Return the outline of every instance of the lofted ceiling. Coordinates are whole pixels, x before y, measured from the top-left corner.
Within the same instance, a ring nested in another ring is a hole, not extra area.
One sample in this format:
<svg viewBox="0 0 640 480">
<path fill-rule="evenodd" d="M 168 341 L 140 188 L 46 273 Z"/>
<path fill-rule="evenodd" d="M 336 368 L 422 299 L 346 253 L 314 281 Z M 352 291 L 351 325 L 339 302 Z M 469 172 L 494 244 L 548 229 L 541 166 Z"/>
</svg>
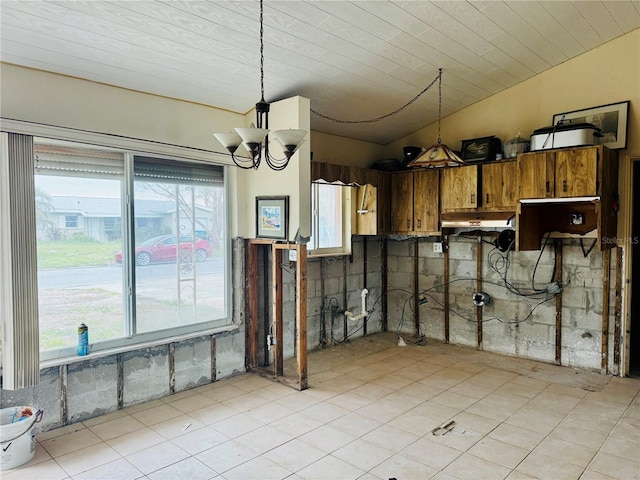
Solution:
<svg viewBox="0 0 640 480">
<path fill-rule="evenodd" d="M 343 120 L 364 120 L 384 115 L 406 104 L 436 78 L 439 66 L 443 68 L 443 115 L 447 115 L 516 84 L 640 26 L 640 1 L 280 1 L 264 0 L 264 70 L 265 98 L 268 102 L 299 94 L 310 99 L 312 110 Z M 251 109 L 260 98 L 259 4 L 257 0 L 231 1 L 174 0 L 144 1 L 87 0 L 83 1 L 1 0 L 0 5 L 0 59 L 5 62 L 245 113 Z M 377 123 L 353 124 L 338 123 L 312 114 L 311 129 L 385 144 L 438 120 L 437 84 L 399 114 Z"/>
</svg>

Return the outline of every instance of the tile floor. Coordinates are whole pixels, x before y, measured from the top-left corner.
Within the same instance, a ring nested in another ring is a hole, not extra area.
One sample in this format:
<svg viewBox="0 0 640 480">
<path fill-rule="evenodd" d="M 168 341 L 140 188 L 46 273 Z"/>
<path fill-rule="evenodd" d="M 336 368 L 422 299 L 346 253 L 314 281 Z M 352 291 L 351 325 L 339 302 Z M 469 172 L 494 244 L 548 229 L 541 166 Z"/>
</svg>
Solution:
<svg viewBox="0 0 640 480">
<path fill-rule="evenodd" d="M 34 459 L 20 468 L 1 473 L 4 480 L 25 479 L 184 479 L 193 480 L 316 479 L 409 480 L 578 479 L 640 479 L 640 379 L 617 378 L 435 343 L 424 346 L 397 347 L 394 336 L 383 334 L 320 352 L 325 357 L 314 369 L 314 353 L 309 358 L 311 389 L 300 392 L 250 373 L 40 434 Z M 434 435 L 432 431 L 454 420 L 444 435 Z"/>
</svg>

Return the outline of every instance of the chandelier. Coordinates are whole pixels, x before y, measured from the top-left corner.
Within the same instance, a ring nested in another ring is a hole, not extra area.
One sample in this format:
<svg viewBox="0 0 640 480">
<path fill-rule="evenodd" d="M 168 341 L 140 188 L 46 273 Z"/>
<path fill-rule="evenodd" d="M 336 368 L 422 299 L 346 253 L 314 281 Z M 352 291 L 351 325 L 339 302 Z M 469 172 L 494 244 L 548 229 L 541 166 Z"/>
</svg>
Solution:
<svg viewBox="0 0 640 480">
<path fill-rule="evenodd" d="M 267 164 L 272 170 L 280 171 L 287 167 L 290 159 L 303 142 L 307 132 L 303 130 L 291 129 L 269 132 L 269 114 L 270 104 L 264 100 L 264 55 L 263 0 L 260 0 L 260 76 L 261 98 L 256 105 L 256 126 L 252 125 L 248 128 L 235 128 L 235 133 L 213 133 L 216 138 L 229 152 L 235 164 L 239 167 L 245 169 L 258 169 L 261 162 L 263 153 Z M 272 156 L 269 150 L 270 144 L 270 139 L 278 143 L 283 151 L 284 158 L 277 158 Z M 249 153 L 251 157 L 237 156 L 236 152 L 241 143 Z"/>
</svg>

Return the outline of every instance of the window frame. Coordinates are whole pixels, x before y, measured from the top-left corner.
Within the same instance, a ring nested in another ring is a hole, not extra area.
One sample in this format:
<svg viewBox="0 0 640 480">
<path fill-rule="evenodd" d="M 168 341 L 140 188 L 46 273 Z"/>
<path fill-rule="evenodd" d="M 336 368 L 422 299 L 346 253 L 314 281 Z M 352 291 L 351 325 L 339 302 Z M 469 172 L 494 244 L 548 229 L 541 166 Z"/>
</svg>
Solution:
<svg viewBox="0 0 640 480">
<path fill-rule="evenodd" d="M 232 252 L 230 228 L 230 177 L 228 165 L 211 162 L 206 162 L 184 155 L 163 154 L 154 149 L 150 151 L 134 149 L 110 145 L 106 147 L 123 153 L 124 171 L 121 190 L 121 215 L 120 226 L 123 238 L 122 249 L 123 290 L 122 294 L 124 305 L 122 323 L 124 334 L 120 337 L 92 344 L 92 353 L 101 354 L 118 349 L 134 349 L 143 344 L 168 341 L 177 337 L 207 335 L 228 329 L 233 323 L 233 302 L 231 259 Z M 225 311 L 223 316 L 210 321 L 184 325 L 161 330 L 133 333 L 136 329 L 135 302 L 136 283 L 135 276 L 134 233 L 136 228 L 132 205 L 134 196 L 134 178 L 133 163 L 136 156 L 152 157 L 161 160 L 169 160 L 194 165 L 222 167 L 223 183 L 223 219 L 225 232 L 223 250 L 224 280 L 225 290 L 224 295 Z M 52 350 L 40 351 L 40 363 L 76 356 L 76 345 Z M 100 142 L 89 142 L 85 139 L 79 140 L 68 138 L 61 139 L 51 135 L 39 134 L 33 136 L 34 144 L 41 138 L 48 140 L 57 140 L 93 146 L 100 148 L 105 146 Z"/>
<path fill-rule="evenodd" d="M 319 220 L 318 201 L 319 185 L 329 185 L 341 188 L 342 198 L 342 210 L 341 214 L 342 232 L 342 245 L 339 247 L 325 248 L 314 248 L 310 241 L 308 245 L 307 254 L 308 258 L 332 256 L 339 256 L 350 255 L 352 251 L 351 239 L 352 237 L 352 230 L 355 225 L 354 212 L 352 201 L 354 197 L 352 186 L 339 183 L 317 182 L 311 182 L 311 204 L 312 208 L 311 215 L 311 240 L 318 241 L 318 236 L 317 232 Z"/>
</svg>

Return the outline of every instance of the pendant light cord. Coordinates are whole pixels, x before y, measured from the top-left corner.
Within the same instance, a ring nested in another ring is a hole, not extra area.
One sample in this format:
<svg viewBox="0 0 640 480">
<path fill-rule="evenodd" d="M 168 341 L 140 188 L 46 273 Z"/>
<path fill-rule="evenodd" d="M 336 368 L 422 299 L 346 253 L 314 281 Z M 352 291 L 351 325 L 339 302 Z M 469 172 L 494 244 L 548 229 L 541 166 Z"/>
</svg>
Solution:
<svg viewBox="0 0 640 480">
<path fill-rule="evenodd" d="M 440 92 L 441 90 L 441 82 L 442 68 L 440 68 L 438 74 L 427 86 L 404 105 L 391 112 L 374 118 L 363 120 L 350 120 L 338 119 L 321 113 L 311 108 L 310 111 L 315 115 L 335 123 L 346 124 L 361 124 L 374 123 L 398 114 L 415 102 L 434 85 L 436 81 L 440 81 Z M 441 101 L 440 103 L 440 114 L 441 112 Z"/>
<path fill-rule="evenodd" d="M 259 20 L 260 26 L 260 79 L 261 97 L 261 101 L 264 102 L 264 40 L 264 32 L 263 9 L 263 0 L 260 0 L 260 16 Z"/>
<path fill-rule="evenodd" d="M 441 128 L 442 106 L 442 68 L 439 68 L 438 78 L 439 86 L 439 101 L 438 124 L 438 144 L 442 144 L 441 135 Z"/>
</svg>

